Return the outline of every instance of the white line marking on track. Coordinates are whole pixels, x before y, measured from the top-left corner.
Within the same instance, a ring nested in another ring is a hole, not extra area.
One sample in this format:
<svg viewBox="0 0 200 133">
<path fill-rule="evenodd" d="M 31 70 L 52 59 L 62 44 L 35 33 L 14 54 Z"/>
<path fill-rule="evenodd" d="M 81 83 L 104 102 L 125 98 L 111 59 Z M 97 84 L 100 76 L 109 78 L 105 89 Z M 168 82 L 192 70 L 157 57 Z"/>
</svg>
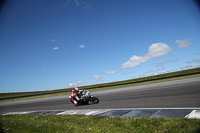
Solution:
<svg viewBox="0 0 200 133">
<path fill-rule="evenodd" d="M 180 110 L 180 112 L 181 113 L 185 112 L 185 111 L 182 112 L 181 110 L 185 110 L 189 109 L 186 112 L 190 113 L 188 114 L 184 114 L 185 116 L 185 118 L 192 119 L 200 119 L 200 109 L 188 108 L 128 108 L 124 109 L 118 108 L 120 109 L 90 109 L 76 110 L 72 110 L 60 111 L 55 115 L 87 115 L 85 116 L 94 115 L 100 115 L 107 112 L 112 111 L 116 112 L 120 110 L 120 111 L 124 110 L 131 111 L 143 111 L 157 110 L 154 114 L 159 114 L 160 111 L 165 110 L 164 112 L 168 112 L 166 114 L 166 116 L 169 116 L 169 113 L 174 110 Z M 12 112 L 1 114 L 4 115 L 21 114 L 25 114 L 38 113 L 50 113 L 55 112 L 55 110 L 53 111 L 34 111 L 18 112 Z M 162 114 L 162 116 L 165 116 L 165 114 Z"/>
<path fill-rule="evenodd" d="M 18 114 L 26 114 L 34 112 L 32 111 L 28 112 L 12 112 L 3 114 L 3 115 L 7 115 Z"/>
<path fill-rule="evenodd" d="M 194 119 L 192 118 L 200 119 L 200 110 L 193 110 L 190 114 L 186 115 L 185 118 L 189 118 Z"/>
<path fill-rule="evenodd" d="M 85 114 L 86 115 L 91 115 L 100 111 L 91 111 Z"/>
</svg>

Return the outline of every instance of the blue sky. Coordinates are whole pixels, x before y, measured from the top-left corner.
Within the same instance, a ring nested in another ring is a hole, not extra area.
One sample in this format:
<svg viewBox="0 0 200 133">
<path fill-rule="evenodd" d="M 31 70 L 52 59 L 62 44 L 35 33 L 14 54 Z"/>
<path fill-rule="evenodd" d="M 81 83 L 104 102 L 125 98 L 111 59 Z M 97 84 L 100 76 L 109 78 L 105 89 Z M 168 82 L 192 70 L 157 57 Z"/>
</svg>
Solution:
<svg viewBox="0 0 200 133">
<path fill-rule="evenodd" d="M 199 6 L 194 0 L 98 0 L 7 0 L 3 5 L 0 11 L 0 59 L 1 63 L 0 70 L 0 92 L 13 92 L 30 91 L 49 90 L 109 82 L 124 80 L 170 72 L 199 67 L 200 63 L 200 11 Z"/>
</svg>

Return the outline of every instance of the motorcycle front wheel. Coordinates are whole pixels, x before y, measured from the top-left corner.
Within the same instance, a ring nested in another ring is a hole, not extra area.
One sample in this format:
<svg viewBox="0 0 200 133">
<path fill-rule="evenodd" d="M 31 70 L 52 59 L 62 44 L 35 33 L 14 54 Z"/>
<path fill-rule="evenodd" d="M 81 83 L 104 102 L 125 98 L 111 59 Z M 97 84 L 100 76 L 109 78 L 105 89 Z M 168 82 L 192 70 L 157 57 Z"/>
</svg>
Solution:
<svg viewBox="0 0 200 133">
<path fill-rule="evenodd" d="M 99 99 L 95 97 L 91 97 L 90 100 L 93 104 L 99 103 Z"/>
</svg>

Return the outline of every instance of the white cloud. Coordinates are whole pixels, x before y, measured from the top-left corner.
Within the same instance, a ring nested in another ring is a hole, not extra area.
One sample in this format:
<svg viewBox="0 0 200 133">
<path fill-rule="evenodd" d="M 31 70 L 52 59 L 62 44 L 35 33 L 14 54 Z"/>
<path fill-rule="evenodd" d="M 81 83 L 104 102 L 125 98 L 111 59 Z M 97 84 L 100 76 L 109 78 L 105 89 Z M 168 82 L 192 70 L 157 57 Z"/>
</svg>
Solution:
<svg viewBox="0 0 200 133">
<path fill-rule="evenodd" d="M 165 63 L 172 62 L 178 62 L 179 60 L 180 59 L 172 60 L 174 59 L 169 59 L 167 60 L 159 63 L 153 64 L 152 65 L 152 66 L 161 67 L 163 67 Z"/>
<path fill-rule="evenodd" d="M 193 65 L 193 68 L 200 68 L 200 65 Z"/>
<path fill-rule="evenodd" d="M 53 50 L 58 50 L 60 48 L 58 47 L 54 47 Z"/>
<path fill-rule="evenodd" d="M 180 70 L 184 70 L 192 68 L 192 65 L 187 65 L 189 66 L 182 66 L 181 65 Z"/>
<path fill-rule="evenodd" d="M 117 73 L 114 71 L 109 71 L 105 73 L 101 73 L 104 75 L 109 75 Z"/>
<path fill-rule="evenodd" d="M 66 4 L 66 6 L 72 1 L 70 0 L 66 0 L 64 3 L 65 6 Z"/>
<path fill-rule="evenodd" d="M 144 74 L 140 74 L 138 77 L 138 78 L 145 77 L 145 75 Z"/>
<path fill-rule="evenodd" d="M 146 72 L 143 73 L 147 73 L 156 72 L 160 70 L 161 69 L 153 69 L 151 70 L 150 70 Z"/>
<path fill-rule="evenodd" d="M 65 0 L 64 4 L 67 8 L 68 6 L 77 7 L 81 7 L 88 10 L 91 6 L 92 5 L 88 4 L 88 2 L 84 0 Z"/>
<path fill-rule="evenodd" d="M 173 69 L 168 69 L 170 70 L 162 70 L 162 71 L 158 73 L 154 73 L 154 75 L 158 75 L 168 73 L 170 73 L 174 71 Z"/>
<path fill-rule="evenodd" d="M 80 48 L 85 48 L 85 47 L 84 43 L 83 45 L 79 45 Z"/>
<path fill-rule="evenodd" d="M 123 75 L 127 74 L 131 74 L 128 72 L 124 72 L 120 74 L 125 74 Z"/>
<path fill-rule="evenodd" d="M 166 44 L 162 43 L 155 43 L 153 44 L 149 47 L 148 52 L 146 55 L 142 56 L 137 56 L 135 55 L 128 60 L 128 61 L 124 63 L 120 66 L 122 69 L 126 68 L 133 67 L 137 66 L 150 60 L 156 58 L 166 55 L 168 55 L 168 51 L 169 52 L 173 49 Z"/>
<path fill-rule="evenodd" d="M 200 66 L 198 65 L 188 65 L 186 66 L 182 66 L 181 65 L 180 70 L 185 70 L 194 68 L 198 68 Z"/>
<path fill-rule="evenodd" d="M 152 66 L 161 67 L 166 63 L 165 61 L 163 62 L 157 63 L 152 65 Z"/>
<path fill-rule="evenodd" d="M 190 62 L 192 61 L 188 60 L 183 63 L 192 63 Z"/>
<path fill-rule="evenodd" d="M 173 69 L 169 69 L 168 71 L 169 73 L 175 71 Z"/>
<path fill-rule="evenodd" d="M 164 70 L 160 73 L 163 74 L 167 73 L 168 72 Z"/>
<path fill-rule="evenodd" d="M 81 3 L 77 0 L 74 0 L 74 2 L 78 7 L 80 4 Z"/>
<path fill-rule="evenodd" d="M 69 83 L 69 85 L 67 86 L 71 87 L 80 85 L 86 82 L 83 82 L 85 81 L 80 80 L 75 83 Z"/>
<path fill-rule="evenodd" d="M 56 39 L 51 39 L 51 42 L 56 42 Z"/>
<path fill-rule="evenodd" d="M 175 52 L 171 52 L 171 55 L 175 55 L 176 53 Z"/>
<path fill-rule="evenodd" d="M 199 63 L 200 62 L 200 58 L 196 58 L 196 59 L 191 60 L 193 61 L 188 60 L 183 63 L 192 63 L 192 61 L 196 63 Z"/>
<path fill-rule="evenodd" d="M 192 60 L 197 63 L 200 62 L 200 58 L 197 58 L 195 59 Z"/>
<path fill-rule="evenodd" d="M 176 43 L 178 43 L 179 48 L 184 48 L 188 47 L 194 43 L 189 41 L 191 41 L 191 39 L 189 40 L 190 39 L 185 39 L 183 40 L 176 40 L 175 44 Z"/>
<path fill-rule="evenodd" d="M 102 78 L 100 75 L 96 75 L 91 78 L 96 79 L 97 82 L 101 81 L 101 77 Z"/>
</svg>

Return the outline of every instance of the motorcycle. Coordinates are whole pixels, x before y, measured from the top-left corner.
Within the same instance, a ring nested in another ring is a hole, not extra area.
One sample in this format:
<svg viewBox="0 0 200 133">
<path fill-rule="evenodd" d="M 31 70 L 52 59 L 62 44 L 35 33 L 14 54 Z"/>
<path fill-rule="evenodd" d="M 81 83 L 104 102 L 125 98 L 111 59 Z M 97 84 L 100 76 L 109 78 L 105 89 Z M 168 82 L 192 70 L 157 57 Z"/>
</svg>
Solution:
<svg viewBox="0 0 200 133">
<path fill-rule="evenodd" d="M 96 97 L 92 96 L 88 90 L 80 90 L 78 94 L 76 95 L 78 96 L 80 100 L 78 101 L 78 105 L 87 105 L 89 102 L 93 102 L 91 103 L 95 104 L 99 103 L 99 99 Z M 69 96 L 70 101 L 73 103 L 71 99 L 71 96 Z"/>
</svg>

